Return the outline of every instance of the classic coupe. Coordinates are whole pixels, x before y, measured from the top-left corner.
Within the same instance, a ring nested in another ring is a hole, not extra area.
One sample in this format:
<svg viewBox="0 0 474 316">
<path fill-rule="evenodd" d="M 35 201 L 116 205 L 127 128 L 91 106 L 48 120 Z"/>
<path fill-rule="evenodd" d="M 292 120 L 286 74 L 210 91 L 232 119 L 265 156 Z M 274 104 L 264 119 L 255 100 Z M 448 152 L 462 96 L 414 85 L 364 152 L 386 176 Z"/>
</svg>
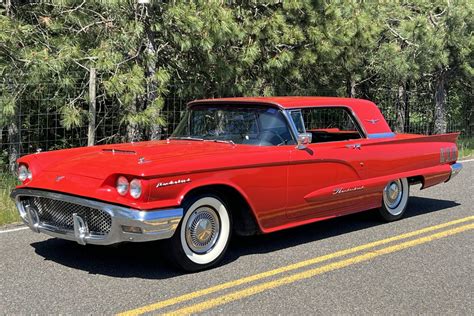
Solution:
<svg viewBox="0 0 474 316">
<path fill-rule="evenodd" d="M 11 194 L 23 220 L 33 231 L 85 244 L 108 245 L 123 242 L 141 242 L 165 239 L 170 251 L 163 253 L 184 270 L 196 271 L 215 266 L 224 256 L 232 234 L 248 235 L 271 232 L 366 210 L 376 209 L 384 221 L 398 220 L 404 215 L 408 202 L 410 185 L 421 184 L 422 189 L 448 181 L 460 172 L 462 165 L 457 162 L 457 133 L 431 136 L 393 133 L 377 106 L 370 101 L 358 99 L 319 97 L 257 97 L 201 100 L 190 102 L 179 124 L 167 140 L 96 146 L 37 153 L 18 159 L 18 178 L 22 182 Z"/>
</svg>

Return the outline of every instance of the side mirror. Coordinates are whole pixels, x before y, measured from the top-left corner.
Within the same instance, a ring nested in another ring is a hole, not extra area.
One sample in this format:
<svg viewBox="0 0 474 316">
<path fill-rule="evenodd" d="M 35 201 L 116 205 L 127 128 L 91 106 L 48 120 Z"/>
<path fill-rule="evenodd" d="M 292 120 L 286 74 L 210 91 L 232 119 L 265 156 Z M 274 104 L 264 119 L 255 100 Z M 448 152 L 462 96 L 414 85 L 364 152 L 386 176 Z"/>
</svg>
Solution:
<svg viewBox="0 0 474 316">
<path fill-rule="evenodd" d="M 299 150 L 305 149 L 307 145 L 311 143 L 312 139 L 312 134 L 310 133 L 300 133 L 299 135 L 298 133 L 297 145 L 297 149 L 301 149 Z"/>
</svg>

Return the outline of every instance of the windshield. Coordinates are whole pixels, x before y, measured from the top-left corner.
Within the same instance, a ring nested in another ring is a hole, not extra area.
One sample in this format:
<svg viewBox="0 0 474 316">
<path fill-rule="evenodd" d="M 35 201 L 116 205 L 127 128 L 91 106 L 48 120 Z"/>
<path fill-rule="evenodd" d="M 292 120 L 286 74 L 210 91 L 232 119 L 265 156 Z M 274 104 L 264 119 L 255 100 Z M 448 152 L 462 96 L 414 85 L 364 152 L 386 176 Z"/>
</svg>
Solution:
<svg viewBox="0 0 474 316">
<path fill-rule="evenodd" d="M 177 128 L 170 138 L 173 139 L 185 139 L 227 141 L 239 144 L 244 144 L 264 146 L 295 144 L 282 113 L 277 109 L 269 107 L 256 107 L 232 105 L 227 106 L 225 105 L 213 106 L 207 105 L 205 106 L 194 106 L 187 111 Z"/>
</svg>

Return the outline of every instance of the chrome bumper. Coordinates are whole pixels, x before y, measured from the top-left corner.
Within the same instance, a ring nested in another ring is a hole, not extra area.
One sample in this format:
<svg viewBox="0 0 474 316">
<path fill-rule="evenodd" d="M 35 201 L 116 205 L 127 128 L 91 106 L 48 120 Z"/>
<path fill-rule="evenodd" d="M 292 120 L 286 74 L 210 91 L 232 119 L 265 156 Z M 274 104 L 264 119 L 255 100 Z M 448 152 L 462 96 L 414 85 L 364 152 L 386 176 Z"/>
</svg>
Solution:
<svg viewBox="0 0 474 316">
<path fill-rule="evenodd" d="M 451 172 L 450 176 L 446 182 L 450 180 L 456 176 L 461 171 L 463 167 L 461 163 L 455 163 L 451 165 Z"/>
<path fill-rule="evenodd" d="M 146 211 L 141 211 L 111 204 L 101 202 L 59 193 L 39 190 L 25 189 L 16 189 L 12 191 L 11 196 L 15 202 L 22 219 L 34 232 L 42 232 L 54 237 L 75 241 L 82 245 L 89 244 L 108 245 L 127 241 L 132 242 L 143 242 L 171 238 L 175 231 L 183 215 L 183 209 L 179 208 L 162 210 Z M 37 211 L 32 207 L 25 207 L 21 201 L 21 197 L 41 197 L 75 204 L 104 211 L 110 215 L 112 220 L 110 230 L 106 235 L 99 235 L 89 232 L 86 221 L 77 214 L 73 214 L 73 218 L 74 230 L 65 229 L 47 224 L 41 221 Z M 135 232 L 128 232 L 123 230 L 132 227 Z"/>
</svg>

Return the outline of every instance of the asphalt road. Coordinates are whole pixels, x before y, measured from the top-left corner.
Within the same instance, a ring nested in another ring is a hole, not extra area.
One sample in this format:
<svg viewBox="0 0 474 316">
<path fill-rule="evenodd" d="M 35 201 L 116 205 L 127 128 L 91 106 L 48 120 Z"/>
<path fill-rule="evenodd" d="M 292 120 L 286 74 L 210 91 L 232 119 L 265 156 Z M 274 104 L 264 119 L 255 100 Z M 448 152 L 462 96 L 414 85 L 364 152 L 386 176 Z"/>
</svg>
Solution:
<svg viewBox="0 0 474 316">
<path fill-rule="evenodd" d="M 219 314 L 367 314 L 474 314 L 474 250 L 474 161 L 465 163 L 462 173 L 450 182 L 422 191 L 415 187 L 411 189 L 411 198 L 406 218 L 393 223 L 383 224 L 370 212 L 348 216 L 272 234 L 233 240 L 224 263 L 215 269 L 194 274 L 183 274 L 169 266 L 163 258 L 165 254 L 161 242 L 145 244 L 126 244 L 116 247 L 82 246 L 25 230 L 0 233 L 0 314 L 113 314 L 128 311 L 130 315 L 145 312 L 157 314 L 169 312 Z"/>
</svg>

